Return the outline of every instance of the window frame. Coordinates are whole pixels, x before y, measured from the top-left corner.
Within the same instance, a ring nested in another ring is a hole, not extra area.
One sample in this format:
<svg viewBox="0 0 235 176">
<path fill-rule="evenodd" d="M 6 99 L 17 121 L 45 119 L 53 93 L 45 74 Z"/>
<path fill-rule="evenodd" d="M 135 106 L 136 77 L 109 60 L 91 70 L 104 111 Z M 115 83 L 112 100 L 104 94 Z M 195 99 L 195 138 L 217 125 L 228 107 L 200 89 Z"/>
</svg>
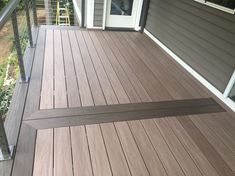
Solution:
<svg viewBox="0 0 235 176">
<path fill-rule="evenodd" d="M 193 0 L 196 2 L 209 6 L 222 11 L 232 14 L 235 14 L 235 9 L 231 9 L 223 6 L 221 5 L 216 4 L 205 0 Z"/>
</svg>

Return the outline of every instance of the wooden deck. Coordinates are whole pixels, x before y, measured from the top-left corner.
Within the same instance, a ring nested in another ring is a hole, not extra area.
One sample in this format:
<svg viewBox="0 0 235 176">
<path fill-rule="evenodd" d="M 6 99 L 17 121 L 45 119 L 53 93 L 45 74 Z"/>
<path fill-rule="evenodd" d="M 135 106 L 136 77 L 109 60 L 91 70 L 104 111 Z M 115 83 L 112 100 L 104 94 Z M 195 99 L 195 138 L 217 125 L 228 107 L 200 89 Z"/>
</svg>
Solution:
<svg viewBox="0 0 235 176">
<path fill-rule="evenodd" d="M 168 117 L 160 119 L 154 119 L 108 123 L 50 129 L 39 130 L 37 136 L 34 165 L 33 176 L 51 175 L 62 176 L 66 175 L 70 176 L 74 175 L 91 176 L 110 176 L 114 175 L 121 176 L 149 176 L 216 176 L 235 175 L 235 148 L 234 127 L 223 117 L 227 114 L 213 114 L 211 115 L 185 116 L 179 117 Z M 220 121 L 228 126 L 221 126 Z"/>
<path fill-rule="evenodd" d="M 39 32 L 38 51 L 35 56 L 36 60 L 34 66 L 37 73 L 36 83 L 37 87 L 33 84 L 28 88 L 32 87 L 32 97 L 38 94 L 36 99 L 29 97 L 29 109 L 26 105 L 26 111 L 30 111 L 33 104 L 37 105 L 36 109 L 46 109 L 67 108 L 121 104 L 175 100 L 179 100 L 201 98 L 209 97 L 196 82 L 186 74 L 180 70 L 176 64 L 169 60 L 168 56 L 145 36 L 138 33 L 130 32 L 108 32 L 77 30 L 64 30 L 50 28 L 48 29 L 42 28 Z M 33 76 L 31 81 L 35 81 Z"/>
<path fill-rule="evenodd" d="M 19 139 L 15 137 L 12 143 L 17 145 L 15 160 L 4 165 L 0 163 L 0 173 L 4 176 L 9 176 L 1 168 L 13 166 L 11 175 L 16 176 L 88 176 L 131 175 L 135 176 L 176 175 L 189 176 L 193 175 L 208 176 L 235 176 L 235 122 L 234 113 L 230 111 L 201 85 L 185 71 L 151 40 L 143 34 L 135 32 L 91 31 L 77 29 L 73 27 L 63 27 L 41 26 L 37 36 L 36 48 L 31 52 L 32 65 L 30 82 L 24 90 L 24 103 L 18 106 L 16 99 L 14 112 L 18 111 L 23 120 L 19 117 L 15 126 L 19 133 Z"/>
</svg>

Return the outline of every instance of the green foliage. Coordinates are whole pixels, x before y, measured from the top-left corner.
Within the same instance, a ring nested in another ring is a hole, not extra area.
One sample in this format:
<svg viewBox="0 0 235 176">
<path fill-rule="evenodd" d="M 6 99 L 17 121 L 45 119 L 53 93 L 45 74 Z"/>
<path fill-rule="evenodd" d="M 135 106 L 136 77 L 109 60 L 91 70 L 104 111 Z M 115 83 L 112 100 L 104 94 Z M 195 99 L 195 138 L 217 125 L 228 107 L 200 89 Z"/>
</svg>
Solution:
<svg viewBox="0 0 235 176">
<path fill-rule="evenodd" d="M 3 85 L 6 72 L 7 62 L 6 62 L 0 65 L 0 89 Z"/>
<path fill-rule="evenodd" d="M 5 77 L 6 75 L 7 66 L 8 64 L 10 69 L 8 74 L 7 77 L 17 79 L 18 75 L 18 66 L 16 50 L 13 44 L 12 46 L 12 53 L 6 58 L 4 63 L 1 65 L 0 66 L 0 118 L 5 118 L 7 112 L 9 107 L 13 92 L 15 85 L 15 83 L 12 83 L 8 85 L 4 85 L 3 87 Z M 20 33 L 20 41 L 22 49 L 22 52 L 24 52 L 27 46 L 28 42 L 27 30 L 26 29 L 22 29 Z M 14 42 L 14 37 L 10 37 L 11 41 Z"/>
<path fill-rule="evenodd" d="M 12 83 L 9 87 L 5 88 L 1 88 L 0 91 L 0 118 L 5 118 L 10 104 L 10 100 L 11 100 L 14 88 L 15 85 L 13 84 Z"/>
</svg>

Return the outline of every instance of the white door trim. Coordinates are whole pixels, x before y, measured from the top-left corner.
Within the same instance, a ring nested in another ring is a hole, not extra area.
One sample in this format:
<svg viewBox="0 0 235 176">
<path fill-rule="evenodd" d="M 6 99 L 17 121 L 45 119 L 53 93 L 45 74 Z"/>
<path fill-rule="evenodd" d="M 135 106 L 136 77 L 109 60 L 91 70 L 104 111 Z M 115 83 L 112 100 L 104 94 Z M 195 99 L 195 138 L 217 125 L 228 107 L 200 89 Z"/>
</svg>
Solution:
<svg viewBox="0 0 235 176">
<path fill-rule="evenodd" d="M 134 28 L 136 31 L 139 31 L 141 27 L 139 25 L 140 20 L 141 16 L 142 9 L 143 5 L 143 1 L 145 0 L 138 0 L 137 10 L 136 15 L 135 21 Z M 107 2 L 111 0 L 104 0 L 105 4 L 104 6 L 105 6 L 104 12 L 103 25 L 104 30 L 106 26 L 107 16 L 108 18 L 107 12 L 109 8 L 108 5 L 109 2 Z"/>
<path fill-rule="evenodd" d="M 203 85 L 208 89 L 216 96 L 222 101 L 231 109 L 235 112 L 235 102 L 232 101 L 227 95 L 225 98 L 223 93 L 222 93 L 209 82 L 198 73 L 190 66 L 186 63 L 180 58 L 175 54 L 166 46 L 159 40 L 148 31 L 145 29 L 144 28 L 144 33 L 146 34 L 156 43 L 166 52 L 178 63 L 185 69 L 194 77 Z M 235 81 L 235 71 L 231 79 L 231 83 L 228 84 L 232 84 L 234 80 Z M 228 85 L 227 88 L 231 90 L 232 86 Z"/>
</svg>

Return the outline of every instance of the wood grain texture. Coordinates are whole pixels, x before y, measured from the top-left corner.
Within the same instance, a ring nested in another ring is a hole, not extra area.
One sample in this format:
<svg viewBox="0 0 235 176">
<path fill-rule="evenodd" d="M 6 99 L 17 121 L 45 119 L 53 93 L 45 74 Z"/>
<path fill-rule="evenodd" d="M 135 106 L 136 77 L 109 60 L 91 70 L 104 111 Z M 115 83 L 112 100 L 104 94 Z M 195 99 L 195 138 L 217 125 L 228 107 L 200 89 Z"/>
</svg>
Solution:
<svg viewBox="0 0 235 176">
<path fill-rule="evenodd" d="M 72 55 L 72 52 L 71 45 L 68 33 L 68 31 L 61 30 L 61 36 L 63 48 L 64 58 L 65 74 L 67 87 L 68 105 L 69 108 L 74 107 L 80 107 L 81 105 L 79 89 L 77 81 L 77 75 L 75 70 L 74 59 Z"/>
<path fill-rule="evenodd" d="M 91 159 L 94 175 L 95 176 L 111 176 L 112 174 L 106 150 L 101 132 L 100 127 L 99 125 L 87 125 L 86 128 L 89 146 L 90 151 Z"/>
<path fill-rule="evenodd" d="M 71 127 L 71 136 L 72 148 L 73 164 L 74 172 L 74 176 L 92 176 L 93 174 L 92 168 L 90 160 L 90 156 L 89 151 L 87 138 L 86 131 L 84 126 L 79 126 L 75 127 Z"/>
<path fill-rule="evenodd" d="M 131 132 L 127 123 L 125 122 L 116 122 L 115 125 L 122 147 L 127 159 L 127 161 L 129 165 L 131 173 L 136 176 L 149 175 L 149 171 L 148 171 L 144 162 L 137 146 Z"/>
<path fill-rule="evenodd" d="M 33 176 L 43 176 L 41 175 L 48 176 L 53 176 L 53 148 L 54 148 L 53 144 L 54 142 L 53 129 L 48 129 L 44 130 L 39 130 L 37 133 L 37 137 L 35 151 L 34 165 Z"/>
<path fill-rule="evenodd" d="M 219 175 L 225 175 L 223 176 L 230 175 L 234 175 L 232 170 L 231 169 L 223 159 L 220 154 L 216 151 L 214 147 L 197 127 L 191 119 L 186 116 L 187 117 L 183 117 L 177 118 L 180 123 L 190 136 L 195 142 L 202 152 L 206 157 L 211 164 L 216 170 Z"/>
<path fill-rule="evenodd" d="M 153 120 L 143 120 L 141 121 L 145 130 L 155 149 L 159 156 L 160 160 L 161 160 L 166 171 L 169 176 L 176 176 L 176 175 L 180 176 L 185 175 L 176 159 L 175 158 L 161 134 L 159 130 Z"/>
<path fill-rule="evenodd" d="M 44 59 L 43 74 L 42 83 L 41 94 L 40 105 L 40 109 L 53 109 L 54 105 L 54 71 L 54 48 L 53 43 L 54 37 L 53 30 L 47 30 L 46 33 L 45 53 Z"/>
<path fill-rule="evenodd" d="M 68 106 L 67 99 L 67 94 L 65 77 L 64 60 L 62 44 L 61 34 L 60 30 L 54 30 L 54 107 L 57 108 L 65 108 Z M 76 81 L 75 83 L 72 84 L 76 84 Z"/>
<path fill-rule="evenodd" d="M 64 128 L 55 128 L 54 131 L 54 176 L 62 176 L 66 175 L 71 176 L 73 175 L 72 154 L 71 148 L 70 131 L 69 126 Z"/>
<path fill-rule="evenodd" d="M 113 123 L 104 123 L 106 124 L 101 124 L 101 129 L 103 136 L 106 148 L 107 148 L 107 152 L 112 170 L 112 174 L 115 176 L 128 176 L 132 175 L 130 173 L 129 167 L 127 163 L 126 158 L 123 152 L 121 144 L 115 128 Z"/>
</svg>

